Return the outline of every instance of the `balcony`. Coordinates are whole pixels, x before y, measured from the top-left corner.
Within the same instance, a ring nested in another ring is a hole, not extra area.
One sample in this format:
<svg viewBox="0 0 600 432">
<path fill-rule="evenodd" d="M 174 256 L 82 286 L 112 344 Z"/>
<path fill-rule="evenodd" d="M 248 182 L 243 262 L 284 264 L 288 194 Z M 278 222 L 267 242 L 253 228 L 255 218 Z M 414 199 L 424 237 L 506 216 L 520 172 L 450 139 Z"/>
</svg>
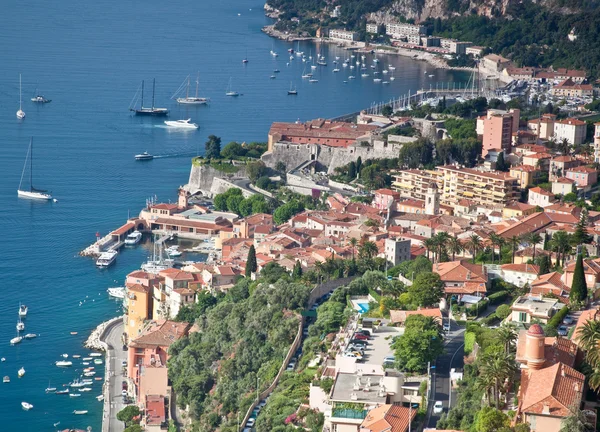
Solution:
<svg viewBox="0 0 600 432">
<path fill-rule="evenodd" d="M 368 411 L 366 410 L 359 410 L 344 408 L 336 408 L 332 410 L 332 417 L 337 418 L 352 419 L 359 420 L 363 420 L 366 418 Z"/>
</svg>

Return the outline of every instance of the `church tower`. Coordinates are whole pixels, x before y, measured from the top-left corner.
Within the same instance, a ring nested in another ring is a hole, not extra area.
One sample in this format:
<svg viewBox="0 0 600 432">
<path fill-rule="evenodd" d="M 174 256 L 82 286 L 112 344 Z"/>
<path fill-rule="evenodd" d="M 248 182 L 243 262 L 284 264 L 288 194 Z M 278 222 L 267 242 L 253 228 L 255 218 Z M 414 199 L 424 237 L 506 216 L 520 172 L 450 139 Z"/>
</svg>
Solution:
<svg viewBox="0 0 600 432">
<path fill-rule="evenodd" d="M 438 188 L 436 183 L 431 182 L 428 187 L 427 191 L 425 195 L 425 214 L 430 215 L 439 215 L 439 204 L 440 198 Z"/>
<path fill-rule="evenodd" d="M 545 336 L 542 327 L 538 324 L 533 324 L 526 333 L 526 339 L 525 356 L 528 368 L 533 369 L 540 369 L 544 366 L 545 360 Z"/>
</svg>

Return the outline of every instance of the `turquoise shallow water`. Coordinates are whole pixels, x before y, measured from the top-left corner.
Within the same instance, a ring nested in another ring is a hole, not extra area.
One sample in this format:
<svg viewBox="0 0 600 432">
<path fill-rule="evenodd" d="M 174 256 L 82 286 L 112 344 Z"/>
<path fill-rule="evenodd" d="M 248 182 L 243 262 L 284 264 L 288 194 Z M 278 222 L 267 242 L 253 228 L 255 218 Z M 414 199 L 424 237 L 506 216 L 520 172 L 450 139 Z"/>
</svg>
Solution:
<svg viewBox="0 0 600 432">
<path fill-rule="evenodd" d="M 129 211 L 137 213 L 148 197 L 156 195 L 161 200 L 176 199 L 176 187 L 188 181 L 188 156 L 158 159 L 148 163 L 136 163 L 131 156 L 145 150 L 155 154 L 195 153 L 211 132 L 223 137 L 223 142 L 265 140 L 270 122 L 341 115 L 437 81 L 467 80 L 465 75 L 436 70 L 434 79 L 424 74 L 427 65 L 406 59 L 381 57 L 382 63 L 394 62 L 396 81 L 387 87 L 359 79 L 343 85 L 345 71 L 333 75 L 331 61 L 335 55 L 346 56 L 337 47 L 301 44 L 301 49 L 314 54 L 319 48 L 331 65 L 316 72 L 320 83 L 312 85 L 300 79 L 303 67 L 296 59 L 286 67 L 288 43 L 273 41 L 259 31 L 266 22 L 260 1 L 200 2 L 183 0 L 175 4 L 156 0 L 127 2 L 59 0 L 54 2 L 35 0 L 27 2 L 4 2 L 0 16 L 0 219 L 4 225 L 0 237 L 0 356 L 8 359 L 0 365 L 0 376 L 11 375 L 11 384 L 0 384 L 0 430 L 51 431 L 58 420 L 61 427 L 100 427 L 101 405 L 93 398 L 100 393 L 100 384 L 91 392 L 77 399 L 43 393 L 49 382 L 56 388 L 72 380 L 79 371 L 54 367 L 61 353 L 84 354 L 81 343 L 98 323 L 116 315 L 118 305 L 104 294 L 107 287 L 117 284 L 150 253 L 149 245 L 123 251 L 112 268 L 99 272 L 90 260 L 76 254 L 94 240 L 96 231 L 103 234 L 123 223 Z M 131 117 L 127 109 L 141 80 L 157 78 L 157 105 L 172 108 L 172 118 L 192 117 L 202 128 L 192 133 L 173 133 L 160 126 L 162 121 Z M 52 190 L 59 203 L 39 203 L 17 199 L 16 192 L 29 140 L 35 136 L 35 185 Z M 169 98 L 187 74 L 201 71 L 201 93 L 213 100 L 209 107 L 179 108 Z M 14 336 L 19 301 L 30 307 L 25 330 L 41 336 L 11 348 L 7 341 Z M 25 121 L 17 122 L 18 74 L 22 72 Z M 53 102 L 42 107 L 29 102 L 37 87 Z M 230 76 L 235 89 L 245 96 L 230 99 L 224 95 Z M 296 98 L 285 95 L 292 80 L 300 93 Z M 21 401 L 31 402 L 35 408 L 27 413 L 20 408 Z M 73 409 L 90 409 L 88 416 L 72 416 Z M 17 379 L 16 373 L 22 365 L 27 371 L 25 378 Z M 274 68 L 282 70 L 275 80 L 268 79 Z M 268 54 L 272 47 L 281 54 L 276 60 Z M 240 61 L 247 55 L 250 62 L 244 67 Z"/>
</svg>

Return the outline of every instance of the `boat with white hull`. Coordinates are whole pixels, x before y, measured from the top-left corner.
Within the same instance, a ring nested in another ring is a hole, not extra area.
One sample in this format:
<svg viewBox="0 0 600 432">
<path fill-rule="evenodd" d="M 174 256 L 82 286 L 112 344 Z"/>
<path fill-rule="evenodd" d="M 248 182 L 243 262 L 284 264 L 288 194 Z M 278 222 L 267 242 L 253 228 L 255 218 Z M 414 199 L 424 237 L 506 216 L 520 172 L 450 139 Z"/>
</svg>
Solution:
<svg viewBox="0 0 600 432">
<path fill-rule="evenodd" d="M 190 123 L 191 119 L 192 118 L 187 118 L 189 119 L 185 119 L 170 121 L 164 121 L 165 125 L 171 128 L 186 129 L 198 129 L 198 125 L 194 123 Z"/>
<path fill-rule="evenodd" d="M 52 200 L 52 195 L 44 190 L 34 188 L 32 183 L 33 173 L 33 139 L 31 138 L 26 158 L 21 177 L 20 183 L 18 189 L 18 197 L 30 199 L 43 200 Z M 22 188 L 24 174 L 27 167 L 27 161 L 29 160 L 30 175 L 29 182 L 29 190 Z"/>
<path fill-rule="evenodd" d="M 25 318 L 26 317 L 28 312 L 28 308 L 26 305 L 20 304 L 19 305 L 19 310 L 18 315 L 23 318 Z"/>
<path fill-rule="evenodd" d="M 152 103 L 151 107 L 144 107 L 144 81 L 142 81 L 141 88 L 141 101 L 140 108 L 134 108 L 137 103 L 137 92 L 134 98 L 134 103 L 130 106 L 130 110 L 136 114 L 134 115 L 147 116 L 167 116 L 169 111 L 167 108 L 161 108 L 155 107 L 155 80 L 153 80 L 153 84 Z"/>
<path fill-rule="evenodd" d="M 124 299 L 126 290 L 124 287 L 113 287 L 107 289 L 109 296 L 114 297 L 120 299 Z"/>
<path fill-rule="evenodd" d="M 134 245 L 140 242 L 142 238 L 142 233 L 138 231 L 134 231 L 134 232 L 130 234 L 125 238 L 124 243 L 125 245 L 130 246 Z"/>
<path fill-rule="evenodd" d="M 181 104 L 192 105 L 199 105 L 206 104 L 211 100 L 208 98 L 198 96 L 199 80 L 199 71 L 198 73 L 196 83 L 196 89 L 195 96 L 189 96 L 190 82 L 190 75 L 188 75 L 184 81 L 180 86 L 171 99 L 176 98 L 177 103 Z M 185 97 L 176 97 L 181 94 L 184 88 L 186 89 L 186 93 Z"/>
<path fill-rule="evenodd" d="M 118 252 L 113 250 L 108 250 L 110 251 L 103 252 L 97 260 L 96 262 L 96 266 L 101 268 L 105 268 L 108 267 L 113 264 L 116 259 Z"/>
<path fill-rule="evenodd" d="M 19 104 L 19 109 L 16 113 L 16 117 L 21 120 L 25 118 L 26 116 L 25 112 L 22 109 L 22 100 L 21 81 L 21 75 L 19 75 L 19 90 L 20 94 L 19 99 L 20 99 Z"/>
</svg>

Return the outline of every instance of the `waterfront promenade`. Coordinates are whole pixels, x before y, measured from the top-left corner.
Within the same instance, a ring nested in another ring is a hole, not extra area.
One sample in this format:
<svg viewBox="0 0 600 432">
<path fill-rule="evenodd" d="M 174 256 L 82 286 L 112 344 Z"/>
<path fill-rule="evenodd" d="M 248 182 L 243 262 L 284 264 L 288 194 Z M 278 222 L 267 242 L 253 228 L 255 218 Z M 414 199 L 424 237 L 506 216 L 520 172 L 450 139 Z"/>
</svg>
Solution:
<svg viewBox="0 0 600 432">
<path fill-rule="evenodd" d="M 124 408 L 122 393 L 122 381 L 124 380 L 122 363 L 127 357 L 127 351 L 123 350 L 122 336 L 124 329 L 122 318 L 111 323 L 106 329 L 100 339 L 107 344 L 108 349 L 106 353 L 106 373 L 104 394 L 105 398 L 102 427 L 102 432 L 120 432 L 124 430 L 124 423 L 117 420 L 116 416 L 118 412 Z"/>
</svg>

